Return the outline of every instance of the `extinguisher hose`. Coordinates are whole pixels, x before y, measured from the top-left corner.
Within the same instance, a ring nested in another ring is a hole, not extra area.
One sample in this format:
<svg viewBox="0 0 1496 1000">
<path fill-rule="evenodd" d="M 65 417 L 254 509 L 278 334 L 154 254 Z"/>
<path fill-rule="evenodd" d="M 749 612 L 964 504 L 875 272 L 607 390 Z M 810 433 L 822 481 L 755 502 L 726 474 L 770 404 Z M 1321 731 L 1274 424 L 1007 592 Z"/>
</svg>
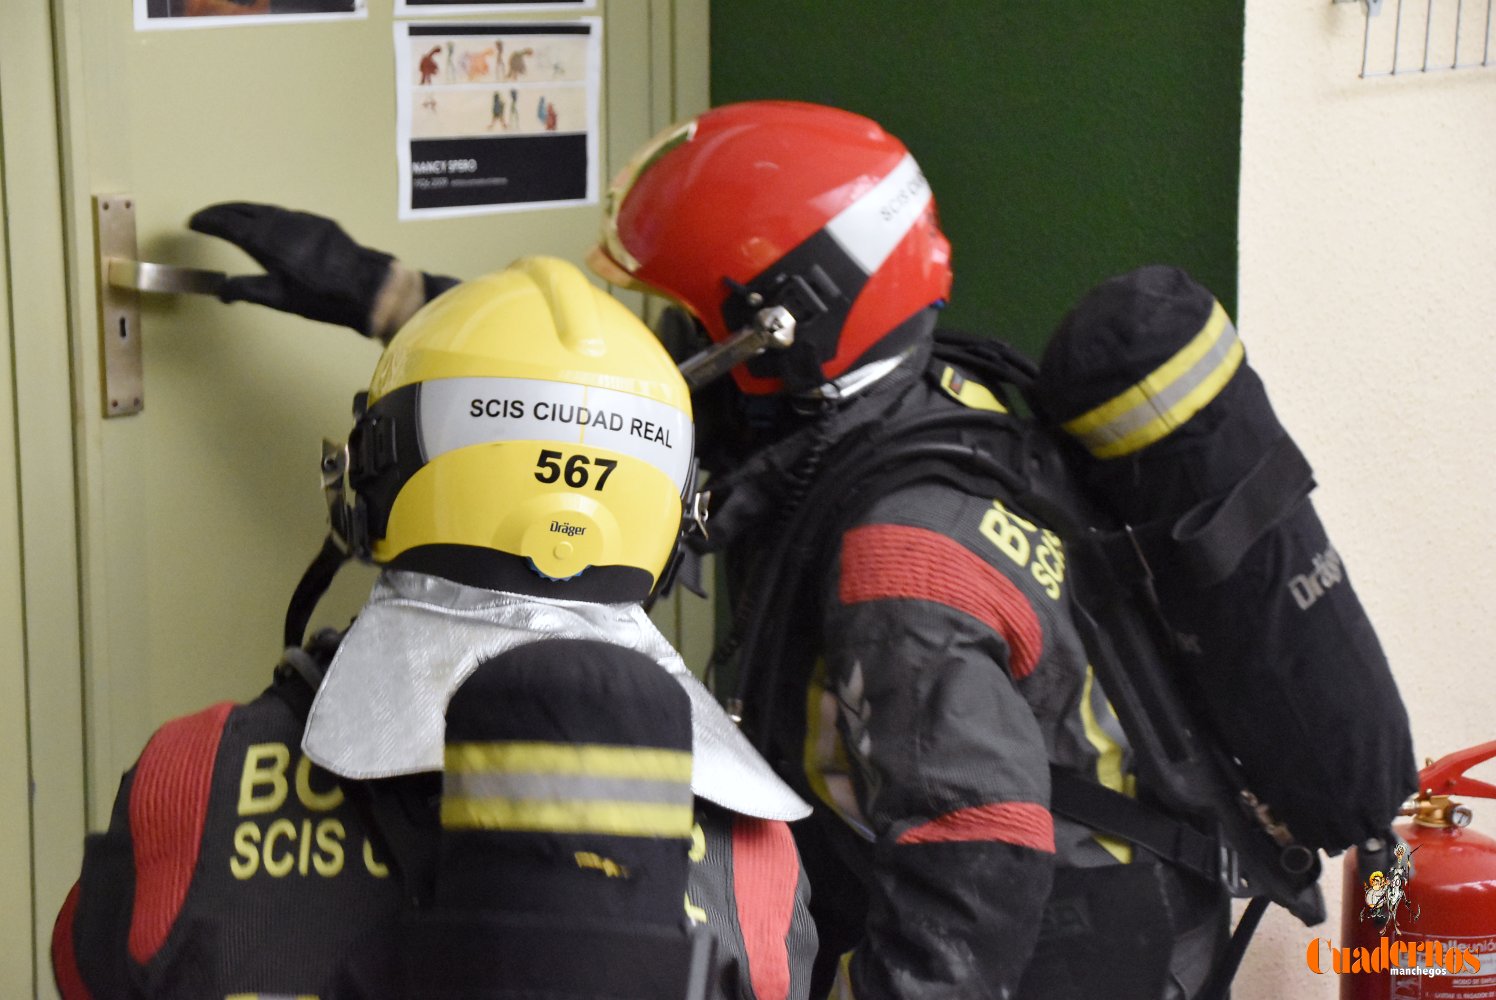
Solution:
<svg viewBox="0 0 1496 1000">
<path fill-rule="evenodd" d="M 1225 1000 L 1232 982 L 1251 939 L 1270 901 L 1266 896 L 1259 896 L 1251 899 L 1244 911 L 1232 935 L 1227 948 L 1217 959 L 1207 981 L 1195 1000 Z"/>
</svg>

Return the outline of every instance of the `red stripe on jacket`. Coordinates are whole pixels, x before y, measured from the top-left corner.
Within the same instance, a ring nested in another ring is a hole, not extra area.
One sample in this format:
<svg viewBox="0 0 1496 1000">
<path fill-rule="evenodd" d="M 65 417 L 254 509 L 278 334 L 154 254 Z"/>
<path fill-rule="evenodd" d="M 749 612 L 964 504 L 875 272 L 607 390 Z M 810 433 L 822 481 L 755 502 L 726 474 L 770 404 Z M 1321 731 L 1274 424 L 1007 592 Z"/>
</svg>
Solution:
<svg viewBox="0 0 1496 1000">
<path fill-rule="evenodd" d="M 913 599 L 942 604 L 980 620 L 1004 638 L 1010 649 L 1009 671 L 1014 679 L 1025 678 L 1034 670 L 1042 650 L 1043 630 L 1028 599 L 1009 578 L 955 540 L 928 529 L 892 524 L 876 524 L 854 528 L 843 537 L 839 599 L 846 605 L 885 599 Z"/>
<path fill-rule="evenodd" d="M 747 957 L 750 984 L 757 1000 L 786 1000 L 791 986 L 787 939 L 791 924 L 800 868 L 792 836 L 786 823 L 738 816 L 734 821 L 732 834 L 734 891 L 740 927 Z"/>
<path fill-rule="evenodd" d="M 999 841 L 1051 854 L 1055 852 L 1053 821 L 1051 813 L 1039 804 L 1020 802 L 1002 802 L 957 810 L 905 831 L 896 840 L 899 845 L 983 841 Z"/>
<path fill-rule="evenodd" d="M 80 885 L 75 883 L 62 906 L 54 926 L 51 944 L 51 957 L 57 988 L 64 1000 L 92 1000 L 92 995 L 84 982 L 77 964 L 74 937 L 74 927 L 80 892 Z"/>
<path fill-rule="evenodd" d="M 234 704 L 226 702 L 163 725 L 150 740 L 137 763 L 128 806 L 136 882 L 134 904 L 128 939 L 128 952 L 137 963 L 146 963 L 164 943 L 184 901 L 197 863 L 208 809 L 215 758 L 225 721 Z"/>
</svg>

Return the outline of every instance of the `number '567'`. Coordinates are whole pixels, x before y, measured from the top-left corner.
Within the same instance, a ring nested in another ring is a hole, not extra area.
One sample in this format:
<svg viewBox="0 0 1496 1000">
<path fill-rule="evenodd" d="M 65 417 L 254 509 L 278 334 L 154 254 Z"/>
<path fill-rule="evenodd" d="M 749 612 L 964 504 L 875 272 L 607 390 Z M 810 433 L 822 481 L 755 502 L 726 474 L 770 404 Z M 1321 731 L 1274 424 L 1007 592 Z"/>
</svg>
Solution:
<svg viewBox="0 0 1496 1000">
<path fill-rule="evenodd" d="M 569 488 L 582 489 L 592 480 L 593 474 L 597 472 L 596 481 L 593 487 L 594 491 L 601 491 L 617 464 L 616 460 L 601 458 L 590 458 L 582 453 L 565 457 L 561 451 L 546 449 L 539 452 L 534 477 L 543 484 L 550 484 L 562 480 Z"/>
</svg>

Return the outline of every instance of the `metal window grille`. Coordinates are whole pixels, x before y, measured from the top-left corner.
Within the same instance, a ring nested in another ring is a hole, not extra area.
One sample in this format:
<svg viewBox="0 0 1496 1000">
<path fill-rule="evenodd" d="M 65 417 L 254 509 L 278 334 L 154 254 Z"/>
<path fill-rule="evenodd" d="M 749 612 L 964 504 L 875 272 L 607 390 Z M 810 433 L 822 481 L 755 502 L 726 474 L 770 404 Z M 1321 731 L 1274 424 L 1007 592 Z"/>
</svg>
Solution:
<svg viewBox="0 0 1496 1000">
<path fill-rule="evenodd" d="M 1493 15 L 1496 11 L 1496 0 L 1333 0 L 1337 3 L 1358 2 L 1363 8 L 1365 23 L 1360 78 L 1403 76 L 1496 66 L 1493 56 Z"/>
</svg>

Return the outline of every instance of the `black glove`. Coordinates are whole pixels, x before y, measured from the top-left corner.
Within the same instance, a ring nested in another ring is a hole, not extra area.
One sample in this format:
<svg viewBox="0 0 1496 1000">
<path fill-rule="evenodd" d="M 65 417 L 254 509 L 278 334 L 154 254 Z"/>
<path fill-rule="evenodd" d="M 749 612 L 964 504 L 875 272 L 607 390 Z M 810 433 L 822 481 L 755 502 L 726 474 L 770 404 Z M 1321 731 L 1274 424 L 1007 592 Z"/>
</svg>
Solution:
<svg viewBox="0 0 1496 1000">
<path fill-rule="evenodd" d="M 223 302 L 247 301 L 315 320 L 349 327 L 366 336 L 387 340 L 428 298 L 451 284 L 451 279 L 432 278 L 402 264 L 392 255 L 357 244 L 332 219 L 266 204 L 230 202 L 212 205 L 195 213 L 188 222 L 193 230 L 227 240 L 242 249 L 265 268 L 266 274 L 228 277 L 218 294 Z"/>
</svg>

